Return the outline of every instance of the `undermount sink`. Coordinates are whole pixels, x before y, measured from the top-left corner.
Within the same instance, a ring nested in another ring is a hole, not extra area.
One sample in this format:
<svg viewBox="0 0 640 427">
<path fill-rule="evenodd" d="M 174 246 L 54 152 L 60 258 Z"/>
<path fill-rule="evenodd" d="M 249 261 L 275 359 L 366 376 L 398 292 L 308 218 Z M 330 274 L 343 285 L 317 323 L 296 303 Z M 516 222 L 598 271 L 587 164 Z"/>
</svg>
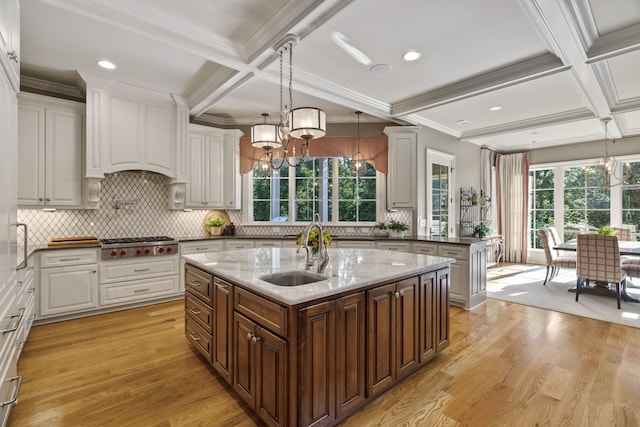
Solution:
<svg viewBox="0 0 640 427">
<path fill-rule="evenodd" d="M 298 286 L 316 282 L 328 279 L 329 278 L 319 273 L 315 273 L 308 271 L 301 270 L 297 271 L 280 272 L 266 275 L 259 278 L 262 280 L 278 286 Z"/>
</svg>

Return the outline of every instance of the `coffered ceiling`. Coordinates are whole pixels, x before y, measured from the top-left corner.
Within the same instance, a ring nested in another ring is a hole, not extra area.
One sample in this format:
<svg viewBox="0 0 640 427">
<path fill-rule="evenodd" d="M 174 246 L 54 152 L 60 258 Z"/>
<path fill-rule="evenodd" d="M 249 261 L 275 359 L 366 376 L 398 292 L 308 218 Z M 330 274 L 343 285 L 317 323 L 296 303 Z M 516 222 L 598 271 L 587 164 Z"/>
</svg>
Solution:
<svg viewBox="0 0 640 427">
<path fill-rule="evenodd" d="M 426 126 L 466 141 L 504 151 L 528 149 L 601 139 L 605 133 L 601 118 L 613 117 L 608 132 L 615 137 L 640 135 L 640 0 L 180 0 L 22 0 L 21 45 L 23 87 L 75 87 L 78 71 L 186 98 L 193 117 L 220 127 L 260 123 L 263 111 L 275 122 L 279 114 L 279 63 L 276 48 L 286 34 L 296 34 L 300 39 L 293 49 L 293 106 L 317 106 L 326 110 L 329 122 L 355 122 L 354 110 L 365 111 L 364 120 Z M 118 66 L 113 71 L 101 70 L 95 62 L 106 57 Z M 413 63 L 403 60 L 402 55 L 413 48 L 423 55 Z"/>
</svg>

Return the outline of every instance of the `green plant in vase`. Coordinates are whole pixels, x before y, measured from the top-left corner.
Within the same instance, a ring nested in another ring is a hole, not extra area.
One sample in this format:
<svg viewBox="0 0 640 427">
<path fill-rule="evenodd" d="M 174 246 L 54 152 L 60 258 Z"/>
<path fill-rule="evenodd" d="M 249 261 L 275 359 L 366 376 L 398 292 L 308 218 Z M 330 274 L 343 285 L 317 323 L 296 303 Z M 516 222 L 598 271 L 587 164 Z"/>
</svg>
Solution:
<svg viewBox="0 0 640 427">
<path fill-rule="evenodd" d="M 491 234 L 493 231 L 491 227 L 485 223 L 481 223 L 477 225 L 474 228 L 473 236 L 475 236 L 481 238 Z"/>
<path fill-rule="evenodd" d="M 218 217 L 213 217 L 205 222 L 205 227 L 209 227 L 209 231 L 212 236 L 218 236 L 222 234 L 222 227 L 225 223 L 225 222 L 222 218 Z"/>
<path fill-rule="evenodd" d="M 402 237 L 404 236 L 404 232 L 408 230 L 409 226 L 401 222 L 395 220 L 391 220 L 388 224 L 387 227 L 390 231 L 389 232 L 390 237 Z"/>
<path fill-rule="evenodd" d="M 613 229 L 609 226 L 604 226 L 600 228 L 595 230 L 595 231 L 597 234 L 606 235 L 613 235 L 617 234 L 617 231 Z"/>
</svg>

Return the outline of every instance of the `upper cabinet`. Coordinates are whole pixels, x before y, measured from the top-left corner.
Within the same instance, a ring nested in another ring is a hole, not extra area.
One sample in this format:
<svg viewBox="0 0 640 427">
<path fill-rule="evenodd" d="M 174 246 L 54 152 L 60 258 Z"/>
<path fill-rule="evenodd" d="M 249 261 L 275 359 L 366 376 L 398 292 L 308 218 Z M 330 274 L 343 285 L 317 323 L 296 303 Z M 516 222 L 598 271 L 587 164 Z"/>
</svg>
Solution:
<svg viewBox="0 0 640 427">
<path fill-rule="evenodd" d="M 385 127 L 384 132 L 388 137 L 388 164 L 387 187 L 387 209 L 416 209 L 417 187 L 417 137 L 418 127 L 412 126 L 408 127 Z"/>
<path fill-rule="evenodd" d="M 20 0 L 2 0 L 0 3 L 0 63 L 4 67 L 15 92 L 19 92 L 20 84 L 19 79 L 20 73 Z"/>
<path fill-rule="evenodd" d="M 84 121 L 84 104 L 25 93 L 19 93 L 18 120 L 18 207 L 34 207 L 45 206 L 70 208 L 68 207 L 82 207 L 82 177 Z"/>
<path fill-rule="evenodd" d="M 187 147 L 188 167 L 188 175 L 185 206 L 191 208 L 211 209 L 215 208 L 230 209 L 241 209 L 240 190 L 241 179 L 239 171 L 239 140 L 242 132 L 238 130 L 226 130 L 205 126 L 190 124 Z"/>
</svg>

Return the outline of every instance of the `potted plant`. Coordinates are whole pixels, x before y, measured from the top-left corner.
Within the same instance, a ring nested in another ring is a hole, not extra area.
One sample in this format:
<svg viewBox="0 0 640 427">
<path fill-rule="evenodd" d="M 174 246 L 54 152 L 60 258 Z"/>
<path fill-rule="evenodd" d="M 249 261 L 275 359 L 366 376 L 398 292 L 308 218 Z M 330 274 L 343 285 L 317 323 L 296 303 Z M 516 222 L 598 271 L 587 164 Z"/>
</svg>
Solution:
<svg viewBox="0 0 640 427">
<path fill-rule="evenodd" d="M 604 226 L 602 227 L 595 230 L 595 231 L 597 234 L 606 235 L 613 235 L 617 234 L 617 231 L 613 229 L 609 226 Z"/>
<path fill-rule="evenodd" d="M 387 224 L 384 222 L 378 222 L 374 227 L 373 234 L 377 236 L 386 236 L 388 235 Z"/>
<path fill-rule="evenodd" d="M 484 223 L 477 224 L 474 228 L 473 236 L 478 236 L 476 237 L 482 238 L 492 233 L 492 228 L 488 225 Z"/>
<path fill-rule="evenodd" d="M 213 217 L 205 222 L 205 226 L 210 228 L 209 229 L 210 235 L 214 236 L 218 236 L 222 234 L 222 227 L 225 223 L 225 222 L 222 218 L 215 216 L 217 217 Z"/>
<path fill-rule="evenodd" d="M 391 220 L 387 226 L 389 230 L 389 237 L 397 238 L 401 238 L 404 237 L 404 232 L 409 229 L 409 226 L 405 224 L 395 220 Z"/>
</svg>

